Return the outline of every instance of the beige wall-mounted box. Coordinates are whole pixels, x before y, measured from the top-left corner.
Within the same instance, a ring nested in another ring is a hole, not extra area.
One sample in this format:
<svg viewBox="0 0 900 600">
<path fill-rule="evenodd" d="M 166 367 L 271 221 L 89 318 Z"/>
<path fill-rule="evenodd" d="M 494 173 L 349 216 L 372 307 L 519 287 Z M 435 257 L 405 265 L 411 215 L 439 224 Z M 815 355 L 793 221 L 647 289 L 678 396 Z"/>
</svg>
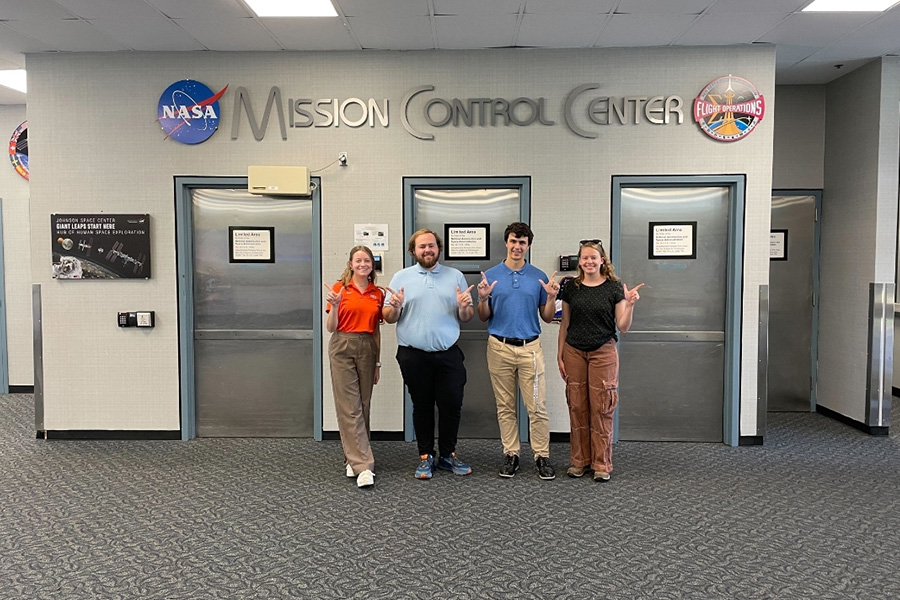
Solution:
<svg viewBox="0 0 900 600">
<path fill-rule="evenodd" d="M 310 196 L 310 183 L 309 168 L 300 166 L 248 166 L 248 191 L 253 194 Z"/>
</svg>

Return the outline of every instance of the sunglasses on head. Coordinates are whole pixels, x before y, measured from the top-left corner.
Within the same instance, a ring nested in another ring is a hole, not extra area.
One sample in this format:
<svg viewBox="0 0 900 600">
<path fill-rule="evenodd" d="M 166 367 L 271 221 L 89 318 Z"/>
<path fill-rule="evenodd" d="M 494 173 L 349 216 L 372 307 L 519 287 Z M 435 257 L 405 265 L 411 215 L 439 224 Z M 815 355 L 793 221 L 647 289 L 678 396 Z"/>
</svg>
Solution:
<svg viewBox="0 0 900 600">
<path fill-rule="evenodd" d="M 579 241 L 579 244 L 582 246 L 586 244 L 593 244 L 602 246 L 602 240 L 598 239 L 584 239 Z"/>
</svg>

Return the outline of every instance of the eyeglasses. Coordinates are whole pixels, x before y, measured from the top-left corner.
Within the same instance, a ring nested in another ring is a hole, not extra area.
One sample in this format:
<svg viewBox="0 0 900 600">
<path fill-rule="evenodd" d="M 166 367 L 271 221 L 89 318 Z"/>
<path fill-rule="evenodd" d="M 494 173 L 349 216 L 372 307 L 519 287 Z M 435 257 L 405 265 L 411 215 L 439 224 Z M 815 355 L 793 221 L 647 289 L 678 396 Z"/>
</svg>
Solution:
<svg viewBox="0 0 900 600">
<path fill-rule="evenodd" d="M 584 239 L 579 241 L 579 244 L 582 246 L 586 244 L 593 244 L 598 245 L 602 247 L 602 240 L 598 239 Z"/>
</svg>

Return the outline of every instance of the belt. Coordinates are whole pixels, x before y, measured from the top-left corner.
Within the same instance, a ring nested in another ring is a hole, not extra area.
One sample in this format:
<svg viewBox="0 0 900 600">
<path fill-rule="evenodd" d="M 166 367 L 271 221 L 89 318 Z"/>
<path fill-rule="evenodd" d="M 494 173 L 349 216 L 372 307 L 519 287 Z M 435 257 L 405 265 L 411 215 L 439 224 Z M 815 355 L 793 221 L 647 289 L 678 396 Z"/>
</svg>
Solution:
<svg viewBox="0 0 900 600">
<path fill-rule="evenodd" d="M 491 336 L 500 341 L 509 345 L 518 346 L 523 346 L 534 341 L 538 339 L 539 336 L 535 336 L 527 339 L 504 337 L 495 334 L 491 334 Z"/>
</svg>

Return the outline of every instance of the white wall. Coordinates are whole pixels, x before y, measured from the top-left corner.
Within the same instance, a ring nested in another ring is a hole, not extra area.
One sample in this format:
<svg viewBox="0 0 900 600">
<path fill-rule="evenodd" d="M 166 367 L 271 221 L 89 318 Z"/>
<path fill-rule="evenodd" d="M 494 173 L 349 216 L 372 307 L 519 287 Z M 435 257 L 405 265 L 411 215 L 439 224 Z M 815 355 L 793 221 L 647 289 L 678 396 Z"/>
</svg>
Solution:
<svg viewBox="0 0 900 600">
<path fill-rule="evenodd" d="M 16 172 L 9 161 L 8 154 L 4 153 L 0 161 L 0 197 L 4 203 L 2 207 L 4 267 L 6 300 L 6 320 L 9 375 L 9 384 L 15 386 L 33 386 L 32 306 L 30 240 L 29 183 Z M 22 105 L 0 105 L 0 137 L 7 142 L 17 127 L 26 119 L 26 107 Z"/>
<path fill-rule="evenodd" d="M 777 110 L 774 116 L 773 178 L 773 189 L 804 189 L 815 190 L 822 189 L 824 185 L 825 121 L 825 97 L 826 87 L 822 85 L 794 85 L 792 86 L 776 86 L 776 94 Z"/>
<path fill-rule="evenodd" d="M 826 113 L 825 189 L 823 195 L 820 273 L 821 291 L 819 336 L 818 404 L 860 422 L 865 421 L 868 329 L 868 291 L 870 283 L 894 283 L 897 244 L 898 184 L 898 160 L 900 156 L 900 57 L 887 57 L 873 62 L 827 85 Z"/>
<path fill-rule="evenodd" d="M 746 47 L 582 50 L 507 50 L 467 52 L 50 54 L 28 55 L 30 132 L 35 160 L 32 179 L 33 277 L 43 288 L 45 363 L 59 368 L 45 370 L 45 424 L 48 429 L 177 429 L 179 424 L 177 310 L 174 245 L 173 174 L 244 175 L 248 164 L 300 164 L 316 169 L 331 163 L 342 149 L 350 152 L 350 167 L 323 170 L 323 278 L 339 276 L 353 241 L 354 222 L 388 222 L 391 237 L 385 279 L 403 264 L 401 185 L 402 176 L 525 175 L 532 176 L 532 226 L 536 233 L 532 262 L 547 273 L 556 270 L 554 257 L 571 250 L 574 239 L 609 236 L 611 175 L 620 174 L 676 174 L 747 173 L 741 381 L 741 434 L 755 435 L 758 287 L 768 280 L 768 239 L 772 177 L 774 53 L 771 47 Z M 146 212 L 152 215 L 153 278 L 149 281 L 61 282 L 50 280 L 49 213 L 53 213 Z M 274 116 L 264 141 L 255 142 L 244 119 L 239 140 L 230 140 L 232 102 L 238 85 L 250 89 L 258 118 L 271 85 L 279 85 L 286 98 L 390 98 L 390 127 L 289 129 L 287 142 L 280 138 Z M 433 84 L 439 97 L 546 97 L 555 126 L 442 128 L 429 143 L 410 136 L 400 124 L 400 99 L 414 86 Z M 581 83 L 600 83 L 597 95 L 627 96 L 680 95 L 685 101 L 685 122 L 679 126 L 629 125 L 593 126 L 601 135 L 593 141 L 576 136 L 565 125 L 561 109 L 566 94 Z M 731 144 L 713 141 L 703 134 L 691 118 L 691 102 L 709 81 L 731 73 L 751 80 L 768 100 L 769 114 L 749 137 Z M 167 141 L 154 121 L 157 100 L 167 85 L 184 78 L 194 78 L 217 90 L 228 84 L 219 133 L 196 148 Z M 393 327 L 385 327 L 382 377 L 373 400 L 373 430 L 402 430 L 402 381 L 392 357 L 396 343 Z M 148 335 L 115 327 L 115 312 L 138 306 L 157 311 L 157 328 Z M 569 430 L 561 380 L 549 377 L 548 393 L 553 431 Z M 329 385 L 324 385 L 325 429 L 335 429 Z M 549 357 L 556 353 L 555 329 L 548 325 L 543 344 Z M 102 156 L 88 148 L 90 139 L 102 145 Z M 645 293 L 666 294 L 648 281 Z M 134 370 L 136 358 L 153 368 Z"/>
</svg>

